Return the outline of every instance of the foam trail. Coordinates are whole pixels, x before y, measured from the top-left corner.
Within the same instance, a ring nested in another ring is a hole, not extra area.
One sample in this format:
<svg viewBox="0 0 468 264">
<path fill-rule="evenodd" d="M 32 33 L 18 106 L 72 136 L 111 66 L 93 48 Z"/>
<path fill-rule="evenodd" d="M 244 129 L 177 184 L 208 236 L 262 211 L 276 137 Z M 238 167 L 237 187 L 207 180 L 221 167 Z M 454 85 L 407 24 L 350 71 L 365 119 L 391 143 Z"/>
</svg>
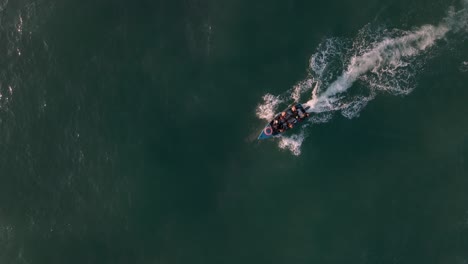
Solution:
<svg viewBox="0 0 468 264">
<path fill-rule="evenodd" d="M 379 71 L 379 69 L 387 65 L 398 65 L 402 57 L 414 56 L 434 45 L 437 40 L 443 38 L 449 30 L 448 26 L 443 24 L 436 27 L 429 25 L 423 26 L 418 30 L 402 37 L 394 39 L 386 39 L 380 43 L 373 49 L 362 55 L 352 58 L 350 63 L 345 71 L 318 98 L 313 98 L 305 104 L 310 105 L 313 112 L 318 107 L 330 107 L 335 100 L 334 96 L 345 91 L 350 88 L 355 81 L 364 74 L 371 71 Z"/>
<path fill-rule="evenodd" d="M 378 74 L 390 67 L 396 68 L 408 65 L 403 62 L 403 58 L 413 57 L 425 51 L 431 47 L 439 40 L 445 37 L 449 31 L 459 32 L 468 30 L 468 14 L 467 10 L 468 4 L 468 0 L 462 2 L 464 9 L 456 12 L 451 8 L 443 22 L 437 26 L 429 25 L 425 25 L 416 30 L 396 38 L 387 38 L 375 45 L 372 49 L 361 55 L 352 57 L 350 62 L 346 69 L 320 96 L 313 98 L 306 103 L 310 108 L 310 112 L 321 112 L 327 110 L 338 110 L 342 106 L 337 107 L 333 104 L 340 99 L 335 96 L 347 91 L 360 77 L 369 72 Z M 401 93 L 409 93 L 411 89 L 400 90 Z"/>
</svg>

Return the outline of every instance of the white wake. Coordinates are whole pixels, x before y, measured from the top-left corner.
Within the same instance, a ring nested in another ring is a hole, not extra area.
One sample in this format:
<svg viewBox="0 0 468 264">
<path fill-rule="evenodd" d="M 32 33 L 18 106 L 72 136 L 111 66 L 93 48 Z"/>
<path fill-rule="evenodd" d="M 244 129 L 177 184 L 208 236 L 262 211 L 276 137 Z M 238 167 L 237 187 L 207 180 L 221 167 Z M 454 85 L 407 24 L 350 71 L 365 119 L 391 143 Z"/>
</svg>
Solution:
<svg viewBox="0 0 468 264">
<path fill-rule="evenodd" d="M 442 22 L 437 25 L 424 25 L 411 31 L 380 29 L 373 29 L 369 24 L 360 30 L 355 39 L 351 41 L 334 38 L 328 39 L 318 46 L 316 53 L 311 56 L 310 63 L 310 76 L 296 85 L 291 89 L 280 95 L 276 96 L 268 94 L 263 97 L 264 101 L 257 108 L 257 116 L 262 119 L 271 120 L 277 111 L 278 106 L 283 102 L 299 101 L 306 92 L 311 91 L 305 105 L 310 107 L 311 123 L 329 122 L 335 112 L 340 112 L 344 117 L 351 118 L 358 116 L 360 111 L 377 95 L 382 92 L 397 95 L 405 95 L 411 92 L 416 86 L 416 75 L 439 41 L 445 38 L 451 33 L 468 32 L 468 0 L 464 0 L 462 9 L 457 12 L 451 7 Z M 279 148 L 291 150 L 294 155 L 301 154 L 301 146 L 307 134 L 303 128 L 299 133 L 291 136 L 283 136 L 279 138 Z"/>
</svg>

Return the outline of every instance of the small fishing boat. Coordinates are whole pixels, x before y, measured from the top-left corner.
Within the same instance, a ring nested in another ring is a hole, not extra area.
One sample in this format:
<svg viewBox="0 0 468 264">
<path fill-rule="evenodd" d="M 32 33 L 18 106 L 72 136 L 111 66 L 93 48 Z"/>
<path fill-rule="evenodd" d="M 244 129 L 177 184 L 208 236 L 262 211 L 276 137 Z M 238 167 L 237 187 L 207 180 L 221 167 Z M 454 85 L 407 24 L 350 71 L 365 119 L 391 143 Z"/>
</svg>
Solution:
<svg viewBox="0 0 468 264">
<path fill-rule="evenodd" d="M 274 137 L 283 133 L 299 125 L 298 123 L 302 122 L 309 117 L 309 113 L 307 113 L 309 106 L 304 108 L 302 104 L 297 103 L 290 106 L 286 109 L 275 116 L 274 119 L 269 122 L 265 127 L 260 134 L 258 138 L 259 140 Z"/>
</svg>

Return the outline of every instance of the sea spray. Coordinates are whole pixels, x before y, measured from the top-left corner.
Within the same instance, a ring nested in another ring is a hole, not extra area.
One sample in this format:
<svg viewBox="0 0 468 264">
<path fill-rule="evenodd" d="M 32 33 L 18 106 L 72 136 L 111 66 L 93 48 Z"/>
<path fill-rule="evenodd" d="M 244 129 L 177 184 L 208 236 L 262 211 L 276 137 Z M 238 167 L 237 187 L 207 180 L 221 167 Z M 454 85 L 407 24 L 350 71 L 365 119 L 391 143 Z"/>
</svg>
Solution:
<svg viewBox="0 0 468 264">
<path fill-rule="evenodd" d="M 305 138 L 305 133 L 303 129 L 299 134 L 295 134 L 290 136 L 284 136 L 280 138 L 279 145 L 280 148 L 289 150 L 290 151 L 295 155 L 297 156 L 301 154 L 301 147 L 302 143 L 306 137 Z"/>
<path fill-rule="evenodd" d="M 280 96 L 275 96 L 271 94 L 267 94 L 263 96 L 263 98 L 264 102 L 257 107 L 256 113 L 258 118 L 270 121 L 274 116 L 276 111 L 276 107 L 282 102 L 283 102 L 280 98 Z"/>
</svg>

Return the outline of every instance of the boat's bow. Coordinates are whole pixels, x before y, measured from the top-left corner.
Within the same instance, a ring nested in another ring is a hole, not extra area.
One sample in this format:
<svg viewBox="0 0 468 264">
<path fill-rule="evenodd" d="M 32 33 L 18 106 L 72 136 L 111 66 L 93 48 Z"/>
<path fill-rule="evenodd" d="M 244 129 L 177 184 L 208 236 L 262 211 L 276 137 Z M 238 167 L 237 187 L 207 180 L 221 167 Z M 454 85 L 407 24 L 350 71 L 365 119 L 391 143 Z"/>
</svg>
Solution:
<svg viewBox="0 0 468 264">
<path fill-rule="evenodd" d="M 274 131 L 270 124 L 268 124 L 262 131 L 259 136 L 258 138 L 259 140 L 262 139 L 266 139 L 274 136 Z"/>
</svg>

